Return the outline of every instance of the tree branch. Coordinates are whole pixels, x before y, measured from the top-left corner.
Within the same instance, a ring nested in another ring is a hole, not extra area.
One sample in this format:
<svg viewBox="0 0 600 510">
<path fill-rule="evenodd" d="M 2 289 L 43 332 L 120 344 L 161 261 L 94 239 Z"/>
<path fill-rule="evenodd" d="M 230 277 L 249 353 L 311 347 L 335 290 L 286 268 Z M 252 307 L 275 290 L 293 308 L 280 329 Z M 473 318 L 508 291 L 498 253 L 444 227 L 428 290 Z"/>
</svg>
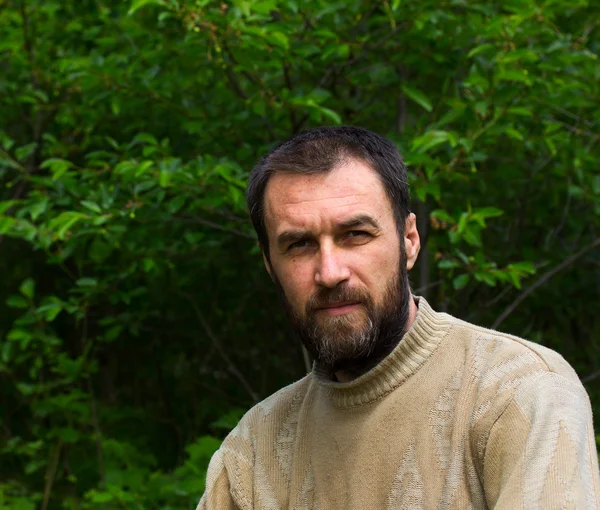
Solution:
<svg viewBox="0 0 600 510">
<path fill-rule="evenodd" d="M 581 382 L 584 384 L 588 383 L 600 377 L 600 370 L 598 370 L 596 371 L 591 373 L 581 379 Z"/>
<path fill-rule="evenodd" d="M 96 400 L 91 375 L 88 373 L 87 382 L 87 387 L 90 397 L 90 402 L 92 419 L 96 440 L 98 470 L 100 481 L 100 485 L 103 490 L 106 486 L 106 477 L 103 460 L 103 447 L 102 432 L 99 421 Z M 88 351 L 88 345 L 86 345 L 88 341 L 88 313 L 86 308 L 84 314 L 82 328 L 81 346 L 83 357 Z"/>
<path fill-rule="evenodd" d="M 47 469 L 45 478 L 46 478 L 43 498 L 41 510 L 47 510 L 48 505 L 50 496 L 55 478 L 56 472 L 60 457 L 62 446 L 62 441 L 59 439 Z"/>
<path fill-rule="evenodd" d="M 497 329 L 500 324 L 513 312 L 527 296 L 544 284 L 551 278 L 559 272 L 572 264 L 581 257 L 596 247 L 600 246 L 600 238 L 596 238 L 595 240 L 577 252 L 568 257 L 562 262 L 547 272 L 543 275 L 531 285 L 525 289 L 517 297 L 504 311 L 495 321 L 492 326 L 492 329 Z"/>
<path fill-rule="evenodd" d="M 179 293 L 188 300 L 194 311 L 200 324 L 216 350 L 228 366 L 229 371 L 235 376 L 255 403 L 260 401 L 258 394 L 254 391 L 244 376 L 231 359 L 214 333 L 205 319 L 202 313 L 191 296 L 183 291 Z"/>
<path fill-rule="evenodd" d="M 180 217 L 178 221 L 183 221 L 188 223 L 197 224 L 203 225 L 214 229 L 224 231 L 222 232 L 232 233 L 238 236 L 254 240 L 256 240 L 255 236 L 246 232 L 237 229 L 225 227 L 215 222 L 201 218 L 195 217 Z"/>
<path fill-rule="evenodd" d="M 30 22 L 25 1 L 21 0 L 20 5 L 20 12 L 22 20 L 24 45 L 31 68 L 31 77 L 34 88 L 38 88 L 39 84 L 39 78 L 36 67 L 34 48 L 31 40 L 30 27 Z"/>
</svg>

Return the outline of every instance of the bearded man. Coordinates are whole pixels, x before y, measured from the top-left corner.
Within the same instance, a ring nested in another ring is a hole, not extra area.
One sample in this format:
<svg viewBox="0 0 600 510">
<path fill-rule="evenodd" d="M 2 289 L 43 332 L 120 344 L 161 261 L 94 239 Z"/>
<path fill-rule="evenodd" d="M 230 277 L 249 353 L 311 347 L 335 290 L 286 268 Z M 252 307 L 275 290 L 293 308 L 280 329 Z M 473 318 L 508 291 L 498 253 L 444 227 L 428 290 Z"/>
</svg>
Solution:
<svg viewBox="0 0 600 510">
<path fill-rule="evenodd" d="M 293 327 L 314 359 L 313 372 L 252 408 L 225 440 L 210 462 L 205 493 L 197 509 L 345 509 L 507 509 L 599 508 L 600 482 L 589 398 L 572 368 L 556 352 L 516 337 L 478 327 L 433 310 L 425 299 L 411 295 L 407 274 L 418 257 L 420 242 L 414 214 L 410 213 L 406 168 L 394 144 L 377 134 L 355 127 L 324 127 L 301 133 L 274 149 L 261 160 L 251 174 L 246 199 L 268 271 L 280 291 Z"/>
</svg>

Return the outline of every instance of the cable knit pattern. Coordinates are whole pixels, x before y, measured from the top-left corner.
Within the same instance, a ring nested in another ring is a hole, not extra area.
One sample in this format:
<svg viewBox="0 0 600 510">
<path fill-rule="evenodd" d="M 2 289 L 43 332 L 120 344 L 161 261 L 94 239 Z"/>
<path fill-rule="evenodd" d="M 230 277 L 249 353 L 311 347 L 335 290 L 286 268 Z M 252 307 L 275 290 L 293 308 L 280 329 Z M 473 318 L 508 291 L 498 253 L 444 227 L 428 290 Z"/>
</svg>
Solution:
<svg viewBox="0 0 600 510">
<path fill-rule="evenodd" d="M 197 510 L 293 509 L 298 510 L 463 509 L 534 510 L 599 508 L 600 482 L 589 398 L 572 368 L 556 352 L 521 339 L 478 327 L 432 310 L 426 301 L 420 297 L 416 321 L 393 352 L 373 369 L 348 384 L 333 382 L 318 366 L 305 378 L 279 391 L 250 410 L 227 438 L 210 463 L 205 491 Z"/>
</svg>

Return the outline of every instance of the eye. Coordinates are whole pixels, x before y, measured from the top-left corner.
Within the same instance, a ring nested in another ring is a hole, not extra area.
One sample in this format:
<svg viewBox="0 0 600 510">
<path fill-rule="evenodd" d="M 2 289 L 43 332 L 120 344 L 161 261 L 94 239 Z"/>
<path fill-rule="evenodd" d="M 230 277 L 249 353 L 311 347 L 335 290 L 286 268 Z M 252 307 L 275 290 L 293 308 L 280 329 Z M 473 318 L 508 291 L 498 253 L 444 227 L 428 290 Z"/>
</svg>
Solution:
<svg viewBox="0 0 600 510">
<path fill-rule="evenodd" d="M 368 232 L 356 230 L 352 230 L 354 231 L 350 231 L 345 234 L 345 237 L 350 239 L 355 238 L 364 238 L 372 236 Z"/>
<path fill-rule="evenodd" d="M 288 246 L 287 251 L 288 251 L 305 248 L 310 246 L 311 245 L 311 241 L 307 239 L 302 239 L 304 240 L 300 240 L 293 243 Z"/>
</svg>

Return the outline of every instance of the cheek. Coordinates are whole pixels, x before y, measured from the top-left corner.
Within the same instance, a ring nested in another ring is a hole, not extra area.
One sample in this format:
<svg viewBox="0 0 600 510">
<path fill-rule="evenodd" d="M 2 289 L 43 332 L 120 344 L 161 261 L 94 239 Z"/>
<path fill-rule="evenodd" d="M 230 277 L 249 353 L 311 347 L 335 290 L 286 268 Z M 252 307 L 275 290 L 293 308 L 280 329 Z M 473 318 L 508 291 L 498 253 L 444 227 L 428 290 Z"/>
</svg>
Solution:
<svg viewBox="0 0 600 510">
<path fill-rule="evenodd" d="M 389 283 L 396 275 L 398 271 L 400 262 L 400 250 L 399 246 L 387 245 L 378 246 L 368 253 L 364 253 L 354 261 L 360 269 L 358 276 L 372 293 L 378 294 L 382 293 L 387 287 Z"/>
<path fill-rule="evenodd" d="M 314 273 L 312 269 L 312 265 L 297 259 L 292 259 L 287 263 L 280 267 L 278 273 L 280 282 L 289 301 L 295 306 L 303 305 L 311 295 L 314 289 Z"/>
</svg>

